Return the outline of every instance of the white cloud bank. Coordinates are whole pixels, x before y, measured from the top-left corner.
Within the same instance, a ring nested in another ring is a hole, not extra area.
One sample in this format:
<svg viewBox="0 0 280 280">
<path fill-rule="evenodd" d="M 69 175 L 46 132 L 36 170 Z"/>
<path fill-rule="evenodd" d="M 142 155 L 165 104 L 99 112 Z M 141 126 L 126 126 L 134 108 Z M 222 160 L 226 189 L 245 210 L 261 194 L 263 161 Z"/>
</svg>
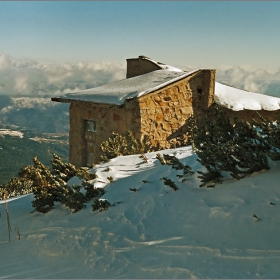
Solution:
<svg viewBox="0 0 280 280">
<path fill-rule="evenodd" d="M 13 58 L 8 55 L 0 53 L 0 94 L 4 94 L 12 96 L 56 96 L 67 93 L 78 91 L 95 87 L 111 82 L 123 79 L 125 78 L 126 67 L 125 62 L 122 64 L 116 64 L 108 62 L 79 62 L 75 64 L 67 63 L 41 62 L 29 59 L 24 60 L 20 60 Z M 241 89 L 270 95 L 280 97 L 280 70 L 274 74 L 262 69 L 252 71 L 240 66 L 235 66 L 228 69 L 218 69 L 216 75 L 216 81 Z"/>
<path fill-rule="evenodd" d="M 275 73 L 269 73 L 268 71 L 261 69 L 255 70 L 253 71 L 247 70 L 239 66 L 235 66 L 226 70 L 218 69 L 216 75 L 216 81 L 228 85 L 241 89 L 249 91 L 254 92 L 271 95 L 273 96 L 280 97 L 280 69 Z"/>
<path fill-rule="evenodd" d="M 24 96 L 53 96 L 75 91 L 78 91 L 102 85 L 103 84 L 125 78 L 125 65 L 115 64 L 108 62 L 81 62 L 74 64 L 67 63 L 41 62 L 33 60 L 18 60 L 4 54 L 0 54 L 0 94 L 4 94 L 13 96 L 17 95 Z"/>
</svg>

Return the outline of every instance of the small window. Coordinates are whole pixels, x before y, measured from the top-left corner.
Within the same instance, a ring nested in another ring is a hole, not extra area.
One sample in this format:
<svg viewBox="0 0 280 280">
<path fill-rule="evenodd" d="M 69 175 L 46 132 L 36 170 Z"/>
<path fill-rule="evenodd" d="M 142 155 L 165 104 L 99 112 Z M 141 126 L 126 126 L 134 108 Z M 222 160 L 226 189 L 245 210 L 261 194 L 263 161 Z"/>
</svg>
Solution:
<svg viewBox="0 0 280 280">
<path fill-rule="evenodd" d="M 96 123 L 95 121 L 85 120 L 86 131 L 89 132 L 96 132 Z"/>
<path fill-rule="evenodd" d="M 202 94 L 202 89 L 201 88 L 197 88 L 197 92 L 198 94 Z"/>
</svg>

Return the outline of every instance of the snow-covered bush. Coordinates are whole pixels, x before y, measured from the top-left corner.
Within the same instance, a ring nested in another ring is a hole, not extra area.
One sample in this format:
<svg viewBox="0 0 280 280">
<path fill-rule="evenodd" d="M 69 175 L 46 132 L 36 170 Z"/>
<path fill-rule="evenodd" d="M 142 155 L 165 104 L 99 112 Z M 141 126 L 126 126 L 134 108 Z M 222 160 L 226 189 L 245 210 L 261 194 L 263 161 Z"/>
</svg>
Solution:
<svg viewBox="0 0 280 280">
<path fill-rule="evenodd" d="M 100 160 L 103 161 L 108 161 L 111 159 L 121 155 L 127 155 L 140 154 L 145 153 L 151 150 L 151 146 L 149 141 L 147 137 L 141 141 L 135 138 L 132 132 L 128 131 L 123 135 L 117 134 L 119 133 L 114 133 L 110 138 L 102 143 L 101 143 L 100 147 L 101 151 Z"/>
<path fill-rule="evenodd" d="M 54 154 L 51 162 L 52 168 L 50 169 L 43 164 L 35 156 L 33 159 L 33 166 L 25 166 L 20 169 L 17 178 L 13 178 L 6 186 L 1 186 L 0 191 L 1 197 L 9 197 L 33 192 L 35 198 L 32 202 L 32 206 L 36 209 L 33 211 L 38 211 L 44 213 L 48 212 L 54 208 L 55 202 L 59 202 L 74 212 L 77 212 L 85 207 L 85 203 L 93 198 L 102 196 L 105 193 L 103 189 L 96 188 L 89 181 L 96 178 L 96 173 L 90 173 L 88 168 L 77 168 L 73 165 L 69 163 L 63 163 L 60 157 Z M 68 186 L 67 184 L 68 180 L 75 176 L 77 176 L 83 180 L 81 186 Z M 80 191 L 82 187 L 86 191 L 84 192 Z"/>
<path fill-rule="evenodd" d="M 160 162 L 163 165 L 170 165 L 173 169 L 178 170 L 182 170 L 183 172 L 183 174 L 177 174 L 176 176 L 179 178 L 184 178 L 182 177 L 193 175 L 194 173 L 189 165 L 186 165 L 182 164 L 176 156 L 169 155 L 164 153 L 162 157 L 160 153 L 159 152 L 156 156 L 156 157 Z M 167 185 L 175 191 L 176 191 L 179 189 L 177 185 L 170 179 L 166 177 L 163 177 L 162 180 L 163 180 L 165 185 Z M 186 179 L 185 177 L 182 181 L 182 182 L 186 181 Z"/>
<path fill-rule="evenodd" d="M 93 184 L 87 181 L 83 181 L 82 184 L 83 187 L 85 191 L 86 191 L 85 196 L 87 200 L 88 201 L 92 199 L 93 198 L 97 197 L 101 197 L 105 192 L 103 188 L 95 188 Z"/>
<path fill-rule="evenodd" d="M 100 213 L 101 212 L 108 209 L 111 205 L 112 206 L 106 199 L 95 199 L 92 205 L 92 211 L 97 211 L 97 209 Z"/>
<path fill-rule="evenodd" d="M 5 185 L 0 185 L 0 199 L 3 199 L 4 195 L 5 195 L 6 198 L 27 194 L 32 192 L 32 182 L 27 180 L 24 180 L 24 181 L 17 177 L 13 177 L 13 178 L 9 180 L 9 182 Z"/>
<path fill-rule="evenodd" d="M 61 179 L 65 182 L 66 182 L 73 177 L 76 176 L 87 181 L 92 180 L 96 178 L 96 174 L 94 173 L 90 173 L 88 168 L 84 167 L 77 168 L 73 165 L 69 163 L 63 163 L 61 158 L 58 155 L 54 154 L 53 156 L 53 160 L 51 160 L 52 172 L 51 170 L 52 175 L 53 175 L 60 178 Z"/>
<path fill-rule="evenodd" d="M 259 131 L 261 126 L 255 122 L 249 123 L 235 118 L 232 124 L 222 109 L 217 109 L 212 118 L 201 119 L 193 124 L 193 144 L 198 157 L 199 162 L 206 167 L 207 172 L 199 171 L 198 172 L 202 181 L 201 187 L 209 183 L 216 183 L 223 177 L 221 173 L 223 171 L 229 172 L 232 177 L 238 180 L 255 172 L 269 169 L 268 160 L 267 156 L 270 156 L 271 152 L 277 153 L 272 144 L 267 141 Z M 262 134 L 266 133 L 263 129 Z"/>
<path fill-rule="evenodd" d="M 253 125 L 258 128 L 258 133 L 261 135 L 262 139 L 267 145 L 269 148 L 267 152 L 267 153 L 271 159 L 276 160 L 280 160 L 280 152 L 279 154 L 280 146 L 280 116 L 278 116 L 278 119 L 274 122 L 269 120 L 265 118 L 259 114 L 259 116 L 262 121 L 261 123 L 259 122 L 253 121 Z"/>
<path fill-rule="evenodd" d="M 165 185 L 169 186 L 171 188 L 175 191 L 177 191 L 179 189 L 177 185 L 170 179 L 166 177 L 161 178 L 163 179 Z"/>
<path fill-rule="evenodd" d="M 183 170 L 183 174 L 186 175 L 193 175 L 194 173 L 189 165 L 186 165 L 182 164 L 176 156 L 169 155 L 167 154 L 163 154 L 163 158 L 159 153 L 156 156 L 156 157 L 161 163 L 162 164 L 166 164 L 171 165 L 173 169 L 178 170 Z"/>
<path fill-rule="evenodd" d="M 21 180 L 25 180 L 32 181 L 32 191 L 34 195 L 35 199 L 32 203 L 32 205 L 35 209 L 35 210 L 40 212 L 45 213 L 53 209 L 55 201 L 61 201 L 61 197 L 63 197 L 63 195 L 67 190 L 66 184 L 64 180 L 60 177 L 52 174 L 50 170 L 37 159 L 35 156 L 33 160 L 34 164 L 33 166 L 26 166 L 21 168 L 18 175 Z"/>
<path fill-rule="evenodd" d="M 38 171 L 38 167 L 43 170 L 43 174 L 46 173 L 47 175 L 47 182 L 50 182 L 46 185 L 43 180 L 38 187 L 34 180 L 32 174 L 30 179 L 34 181 L 33 190 L 36 199 L 31 203 L 36 211 L 46 213 L 54 207 L 54 202 L 59 202 L 74 212 L 76 212 L 84 208 L 85 208 L 85 203 L 94 197 L 99 196 L 103 194 L 103 190 L 101 191 L 88 182 L 96 177 L 95 173 L 91 174 L 87 168 L 76 168 L 72 165 L 68 163 L 63 163 L 57 155 L 53 155 L 54 159 L 51 161 L 52 165 L 52 171 L 50 172 L 47 168 L 37 164 L 35 167 L 37 173 Z M 77 176 L 83 179 L 82 186 L 68 186 L 67 181 L 74 176 Z M 81 188 L 85 188 L 86 193 L 81 192 Z"/>
</svg>

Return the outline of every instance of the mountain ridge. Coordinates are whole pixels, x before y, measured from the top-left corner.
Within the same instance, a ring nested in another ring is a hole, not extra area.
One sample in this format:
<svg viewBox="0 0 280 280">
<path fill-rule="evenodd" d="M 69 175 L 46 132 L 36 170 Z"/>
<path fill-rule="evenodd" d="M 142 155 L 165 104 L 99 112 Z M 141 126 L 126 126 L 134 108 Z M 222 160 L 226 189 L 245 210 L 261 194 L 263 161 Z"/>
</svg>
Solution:
<svg viewBox="0 0 280 280">
<path fill-rule="evenodd" d="M 21 128 L 32 130 L 44 133 L 68 133 L 69 129 L 69 104 L 52 102 L 50 98 L 26 97 L 10 97 L 7 95 L 0 95 L 0 125 L 5 129 L 4 125 L 9 127 L 14 126 Z"/>
<path fill-rule="evenodd" d="M 24 97 L 10 97 L 6 95 L 0 95 L 0 184 L 6 184 L 12 177 L 16 176 L 20 168 L 25 165 L 29 165 L 33 164 L 32 160 L 34 156 L 38 156 L 41 162 L 49 167 L 53 153 L 58 154 L 64 161 L 68 161 L 68 147 L 69 115 L 68 111 L 69 105 L 60 103 L 52 102 L 50 98 Z"/>
</svg>

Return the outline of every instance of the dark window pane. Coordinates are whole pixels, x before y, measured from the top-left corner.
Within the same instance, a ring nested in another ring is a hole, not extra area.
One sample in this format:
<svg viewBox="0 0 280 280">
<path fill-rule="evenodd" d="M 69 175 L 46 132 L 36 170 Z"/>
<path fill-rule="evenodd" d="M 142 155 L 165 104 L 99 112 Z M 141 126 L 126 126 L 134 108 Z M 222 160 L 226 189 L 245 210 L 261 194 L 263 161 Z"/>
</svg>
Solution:
<svg viewBox="0 0 280 280">
<path fill-rule="evenodd" d="M 95 132 L 96 132 L 96 123 L 95 121 L 91 121 L 87 120 L 85 121 L 86 127 L 86 131 Z"/>
</svg>

